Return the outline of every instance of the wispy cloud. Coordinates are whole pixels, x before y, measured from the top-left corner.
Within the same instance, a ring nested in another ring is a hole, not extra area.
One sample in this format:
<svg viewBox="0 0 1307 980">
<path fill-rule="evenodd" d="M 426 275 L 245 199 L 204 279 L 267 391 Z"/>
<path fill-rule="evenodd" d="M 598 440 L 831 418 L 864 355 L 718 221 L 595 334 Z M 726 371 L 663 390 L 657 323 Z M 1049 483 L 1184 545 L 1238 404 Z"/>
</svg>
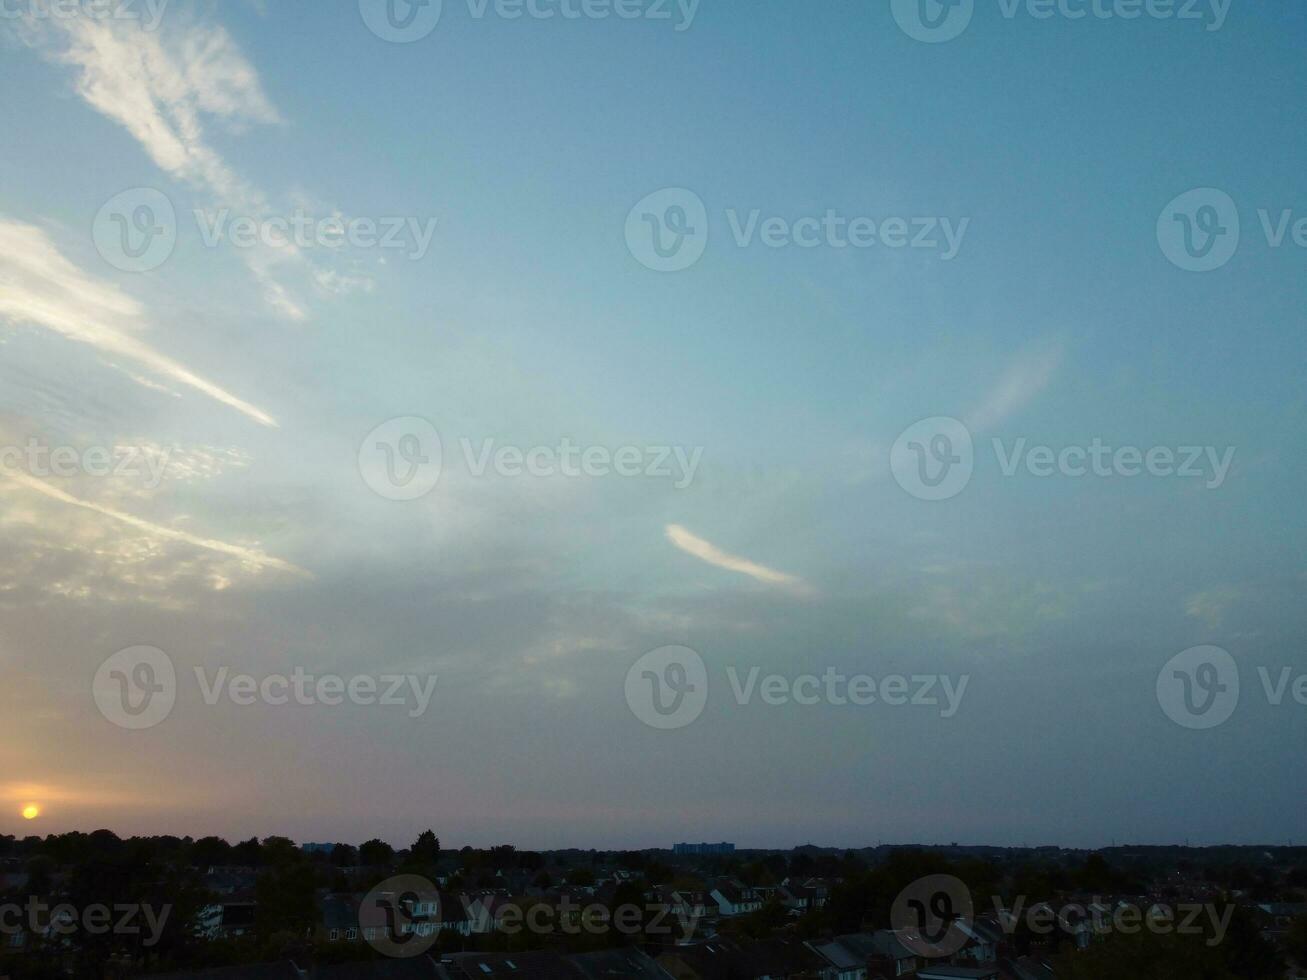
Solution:
<svg viewBox="0 0 1307 980">
<path fill-rule="evenodd" d="M 999 424 L 1031 401 L 1046 388 L 1056 374 L 1063 357 L 1063 348 L 1056 344 L 1046 344 L 1022 353 L 1015 358 L 981 402 L 964 420 L 973 432 L 985 431 Z"/>
<path fill-rule="evenodd" d="M 1185 600 L 1185 612 L 1187 616 L 1200 620 L 1210 629 L 1219 629 L 1224 625 L 1229 613 L 1244 597 L 1244 590 L 1237 585 L 1221 585 L 1214 588 L 1193 594 Z"/>
<path fill-rule="evenodd" d="M 681 550 L 711 565 L 742 574 L 768 585 L 784 586 L 807 592 L 808 586 L 799 577 L 773 569 L 745 558 L 733 555 L 721 549 L 677 524 L 669 524 L 666 528 L 666 536 L 671 543 Z"/>
<path fill-rule="evenodd" d="M 232 131 L 253 124 L 279 124 L 282 119 L 265 93 L 258 74 L 227 31 L 219 25 L 197 24 L 147 32 L 131 21 L 108 18 L 28 17 L 22 24 L 24 40 L 51 62 L 70 66 L 75 70 L 74 89 L 91 107 L 123 126 L 159 168 L 171 177 L 202 193 L 210 204 L 258 219 L 275 215 L 266 195 L 234 170 L 212 144 L 205 125 L 214 121 Z M 323 274 L 297 246 L 289 242 L 275 246 L 265 243 L 242 251 L 242 261 L 261 286 L 265 302 L 280 315 L 295 322 L 308 318 L 304 303 L 283 281 L 285 271 L 300 270 L 314 283 Z"/>
<path fill-rule="evenodd" d="M 276 427 L 276 421 L 267 413 L 195 373 L 132 335 L 147 323 L 140 303 L 109 283 L 92 278 L 61 254 L 42 230 L 34 226 L 0 217 L 0 320 L 47 328 L 75 341 L 89 345 L 106 354 L 125 358 L 171 381 L 191 387 L 268 427 Z"/>
<path fill-rule="evenodd" d="M 61 28 L 67 45 L 53 49 L 52 59 L 77 68 L 76 91 L 95 109 L 123 125 L 162 169 L 174 177 L 209 190 L 228 202 L 244 207 L 259 206 L 262 198 L 233 172 L 206 139 L 203 122 L 205 115 L 231 124 L 279 122 L 279 118 L 263 91 L 257 74 L 222 27 L 194 25 L 169 40 L 161 31 L 144 31 L 129 21 L 81 17 L 47 19 L 56 31 Z"/>
<path fill-rule="evenodd" d="M 95 502 L 80 499 L 44 481 L 18 471 L 0 469 L 0 478 L 6 478 L 20 486 L 37 492 L 53 500 L 103 515 L 137 530 L 146 532 L 157 538 L 178 542 L 234 558 L 252 567 L 272 569 L 307 576 L 306 571 L 286 561 L 269 555 L 258 549 L 203 537 L 159 525 Z"/>
</svg>

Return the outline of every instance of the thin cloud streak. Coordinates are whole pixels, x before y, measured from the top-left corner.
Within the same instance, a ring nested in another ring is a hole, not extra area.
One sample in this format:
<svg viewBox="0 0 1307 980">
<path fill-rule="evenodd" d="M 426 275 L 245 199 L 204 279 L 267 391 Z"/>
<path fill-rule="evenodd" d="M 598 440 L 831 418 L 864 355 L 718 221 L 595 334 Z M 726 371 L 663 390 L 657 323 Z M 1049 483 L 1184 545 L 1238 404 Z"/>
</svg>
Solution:
<svg viewBox="0 0 1307 980">
<path fill-rule="evenodd" d="M 89 345 L 105 353 L 126 357 L 162 376 L 188 386 L 268 427 L 277 428 L 279 423 L 267 413 L 184 367 L 128 333 L 144 323 L 144 310 L 139 303 L 110 284 L 91 278 L 62 255 L 39 228 L 0 217 L 0 320 L 45 327 L 75 341 Z"/>
<path fill-rule="evenodd" d="M 770 585 L 784 586 L 805 591 L 809 588 L 802 580 L 796 576 L 773 569 L 745 558 L 728 553 L 677 524 L 669 524 L 666 528 L 666 536 L 671 543 L 681 550 L 711 565 L 748 576 L 760 582 Z"/>
<path fill-rule="evenodd" d="M 155 536 L 233 557 L 257 567 L 279 570 L 306 577 L 312 577 L 310 573 L 295 565 L 256 549 L 198 536 L 162 526 L 105 506 L 78 498 L 28 474 L 12 470 L 0 470 L 0 476 L 5 477 L 21 486 L 35 491 L 54 500 L 100 514 Z"/>
<path fill-rule="evenodd" d="M 964 420 L 972 432 L 990 430 L 1030 402 L 1049 385 L 1064 358 L 1062 346 L 1048 346 L 1021 354 L 1013 361 L 984 399 Z"/>
</svg>

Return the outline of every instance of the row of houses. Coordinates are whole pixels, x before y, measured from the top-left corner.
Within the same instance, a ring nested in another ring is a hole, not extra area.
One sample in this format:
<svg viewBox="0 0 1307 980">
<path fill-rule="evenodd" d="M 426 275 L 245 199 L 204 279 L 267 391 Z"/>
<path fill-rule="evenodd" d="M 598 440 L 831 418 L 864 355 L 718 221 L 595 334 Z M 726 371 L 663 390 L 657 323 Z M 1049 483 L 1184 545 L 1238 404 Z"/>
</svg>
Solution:
<svg viewBox="0 0 1307 980">
<path fill-rule="evenodd" d="M 884 952 L 893 948 L 893 938 L 872 933 L 843 935 L 830 942 L 815 945 L 791 938 L 752 940 L 716 938 L 663 950 L 656 956 L 634 947 L 579 954 L 539 951 L 515 953 L 461 953 L 421 956 L 400 960 L 374 960 L 302 970 L 290 962 L 157 976 L 155 980 L 181 980 L 182 976 L 205 980 L 480 980 L 593 980 L 628 977 L 638 980 L 893 980 L 899 976 L 924 980 L 1052 980 L 1053 975 L 1044 964 L 1028 959 L 973 966 L 908 963 Z"/>
<path fill-rule="evenodd" d="M 617 903 L 617 886 L 611 881 L 591 887 L 566 887 L 534 890 L 535 894 L 513 896 L 501 888 L 453 892 L 434 887 L 429 891 L 406 891 L 404 896 L 378 897 L 403 913 L 395 917 L 395 929 L 425 937 L 447 932 L 465 937 L 502 930 L 507 913 L 520 918 L 525 907 L 546 906 L 550 913 L 543 918 L 557 929 L 579 929 L 589 925 L 596 906 L 610 907 Z M 673 922 L 690 934 L 714 932 L 718 921 L 757 912 L 768 902 L 776 902 L 795 917 L 826 904 L 830 883 L 816 879 L 757 889 L 732 878 L 722 878 L 703 889 L 654 888 L 644 892 L 642 909 L 655 910 L 669 930 Z M 366 895 L 359 893 L 323 895 L 318 939 L 330 943 L 366 942 L 381 936 L 388 925 L 364 909 Z M 240 936 L 252 921 L 252 908 L 238 895 L 206 909 L 205 923 L 213 923 L 209 935 Z"/>
</svg>

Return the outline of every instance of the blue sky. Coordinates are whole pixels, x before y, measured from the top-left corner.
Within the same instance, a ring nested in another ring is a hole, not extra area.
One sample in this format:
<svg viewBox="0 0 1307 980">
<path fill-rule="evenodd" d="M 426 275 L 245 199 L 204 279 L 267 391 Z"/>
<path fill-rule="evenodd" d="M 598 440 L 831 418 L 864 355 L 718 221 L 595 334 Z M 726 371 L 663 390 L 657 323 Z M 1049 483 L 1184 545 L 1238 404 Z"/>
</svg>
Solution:
<svg viewBox="0 0 1307 980">
<path fill-rule="evenodd" d="M 957 38 L 928 44 L 901 29 L 888 2 L 702 4 L 670 19 L 509 19 L 448 0 L 432 33 L 391 44 L 369 30 L 358 4 L 168 3 L 150 29 L 131 17 L 49 16 L 42 0 L 23 0 L 0 25 L 0 445 L 142 447 L 168 463 L 163 479 L 45 472 L 13 454 L 0 474 L 3 575 L 0 831 L 19 832 L 18 807 L 39 800 L 44 828 L 406 840 L 431 823 L 449 843 L 612 846 L 723 838 L 749 846 L 919 840 L 1095 844 L 1116 840 L 1275 841 L 1295 833 L 1294 773 L 1307 706 L 1269 701 L 1257 670 L 1304 672 L 1303 390 L 1304 186 L 1303 9 L 1232 2 L 1218 22 L 1205 2 L 1192 18 L 1068 16 L 982 0 Z M 194 668 L 239 674 L 438 675 L 430 708 L 419 718 L 377 705 L 205 704 Z M 762 673 L 969 676 L 965 697 L 951 718 L 920 706 L 736 703 L 726 676 Z M 475 474 L 462 446 L 557 447 L 562 439 L 585 448 L 700 451 L 692 478 Z M 354 242 L 342 248 L 206 245 L 203 225 L 219 213 L 265 226 L 294 216 L 436 224 L 421 255 Z M 957 248 L 738 245 L 731 228 L 757 218 L 965 223 Z M 125 731 L 97 710 L 91 687 L 106 657 L 140 644 L 166 651 L 180 677 L 171 714 L 149 730 Z M 709 677 L 703 714 L 676 731 L 644 725 L 622 687 L 639 656 L 670 644 L 697 650 Z M 1176 724 L 1156 686 L 1173 655 L 1205 643 L 1230 651 L 1242 685 L 1232 717 L 1209 730 Z M 1085 447 L 1212 450 L 1204 476 L 1003 473 L 1016 446 Z M 1157 234 L 1179 196 L 1199 187 L 1227 194 L 1242 227 L 1237 251 L 1211 271 L 1185 271 Z M 388 419 L 429 419 L 444 446 L 438 484 L 418 500 L 390 500 L 362 456 Z M 707 243 L 688 269 L 659 273 L 625 232 L 636 202 L 669 187 L 703 205 Z M 909 425 L 941 416 L 961 421 L 975 445 L 970 479 L 945 500 L 921 500 L 894 447 Z M 167 197 L 177 215 L 163 262 L 142 272 L 103 245 L 116 207 L 144 187 Z M 1265 237 L 1261 211 L 1288 229 L 1278 248 Z"/>
</svg>

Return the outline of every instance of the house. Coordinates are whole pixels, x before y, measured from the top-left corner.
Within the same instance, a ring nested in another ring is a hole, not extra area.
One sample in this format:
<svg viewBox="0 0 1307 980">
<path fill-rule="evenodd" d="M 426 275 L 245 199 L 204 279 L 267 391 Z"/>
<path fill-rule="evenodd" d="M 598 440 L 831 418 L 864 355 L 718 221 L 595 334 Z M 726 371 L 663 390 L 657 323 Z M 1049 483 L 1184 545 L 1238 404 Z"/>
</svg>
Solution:
<svg viewBox="0 0 1307 980">
<path fill-rule="evenodd" d="M 669 975 L 652 959 L 637 948 L 628 948 L 572 955 L 540 951 L 516 953 L 457 953 L 443 956 L 437 965 L 442 980 L 492 980 L 496 978 L 512 978 L 516 980 L 597 980 L 601 978 L 630 977 L 639 980 L 670 980 Z"/>
<path fill-rule="evenodd" d="M 292 961 L 275 963 L 244 965 L 201 970 L 192 970 L 162 974 L 151 974 L 151 980 L 303 980 L 305 974 L 298 969 Z"/>
<path fill-rule="evenodd" d="M 517 953 L 457 953 L 443 955 L 437 965 L 442 980 L 493 980 L 497 978 L 512 978 L 516 980 L 577 980 L 576 974 L 558 953 L 534 951 Z"/>
<path fill-rule="evenodd" d="M 359 916 L 359 900 L 353 896 L 343 895 L 328 895 L 322 899 L 320 913 L 320 923 L 317 930 L 317 940 L 333 943 L 340 942 L 355 942 L 361 939 Z"/>
<path fill-rule="evenodd" d="M 869 934 L 863 933 L 838 937 L 846 946 L 865 956 L 870 977 L 887 980 L 898 977 L 914 975 L 920 966 L 928 962 L 905 943 L 900 933 L 894 930 L 879 930 Z"/>
<path fill-rule="evenodd" d="M 720 879 L 710 890 L 709 895 L 716 904 L 718 913 L 725 917 L 747 914 L 761 909 L 762 901 L 755 890 L 745 885 L 736 879 Z"/>
<path fill-rule="evenodd" d="M 229 896 L 220 901 L 204 906 L 200 911 L 197 926 L 200 933 L 204 938 L 211 940 L 239 937 L 254 932 L 256 905 L 252 896 Z"/>
<path fill-rule="evenodd" d="M 398 935 L 427 937 L 447 930 L 466 937 L 471 934 L 473 923 L 462 897 L 434 891 L 408 892 L 402 900 L 403 909 L 395 918 L 394 926 L 371 918 L 364 922 L 360 921 L 360 910 L 364 897 L 357 895 L 327 895 L 322 901 L 318 939 L 329 943 L 370 941 L 384 937 L 386 928 L 398 928 Z"/>
<path fill-rule="evenodd" d="M 821 958 L 826 965 L 825 976 L 831 980 L 868 980 L 868 968 L 866 958 L 837 940 L 825 942 L 809 943 L 809 948 Z"/>
<path fill-rule="evenodd" d="M 676 980 L 790 980 L 794 978 L 818 978 L 825 975 L 825 962 L 803 943 L 796 940 L 778 939 L 755 941 L 715 939 L 668 949 L 658 957 L 658 964 Z"/>
<path fill-rule="evenodd" d="M 977 964 L 992 963 L 998 959 L 1000 949 L 1006 937 L 997 922 L 987 919 L 979 919 L 972 921 L 965 919 L 957 919 L 954 923 L 955 927 L 967 937 L 966 943 L 958 953 L 958 958 Z"/>
<path fill-rule="evenodd" d="M 672 892 L 669 904 L 674 915 L 685 921 L 699 921 L 711 914 L 717 914 L 717 904 L 707 892 L 695 890 L 680 890 Z"/>
<path fill-rule="evenodd" d="M 997 969 L 993 967 L 938 966 L 934 967 L 923 968 L 916 973 L 917 980 L 1000 980 L 1000 975 Z"/>
<path fill-rule="evenodd" d="M 793 915 L 801 915 L 813 908 L 814 895 L 812 891 L 799 884 L 783 884 L 776 889 L 776 896 L 779 902 Z"/>
<path fill-rule="evenodd" d="M 578 975 L 586 980 L 597 980 L 601 978 L 624 977 L 639 980 L 668 980 L 668 975 L 651 957 L 635 947 L 624 948 L 580 954 L 564 957 Z"/>
<path fill-rule="evenodd" d="M 1055 973 L 1045 961 L 1027 956 L 1013 960 L 1005 960 L 1002 965 L 1013 980 L 1055 980 Z"/>
<path fill-rule="evenodd" d="M 435 961 L 427 955 L 403 959 L 372 960 L 318 967 L 305 980 L 440 980 L 443 974 Z"/>
</svg>

